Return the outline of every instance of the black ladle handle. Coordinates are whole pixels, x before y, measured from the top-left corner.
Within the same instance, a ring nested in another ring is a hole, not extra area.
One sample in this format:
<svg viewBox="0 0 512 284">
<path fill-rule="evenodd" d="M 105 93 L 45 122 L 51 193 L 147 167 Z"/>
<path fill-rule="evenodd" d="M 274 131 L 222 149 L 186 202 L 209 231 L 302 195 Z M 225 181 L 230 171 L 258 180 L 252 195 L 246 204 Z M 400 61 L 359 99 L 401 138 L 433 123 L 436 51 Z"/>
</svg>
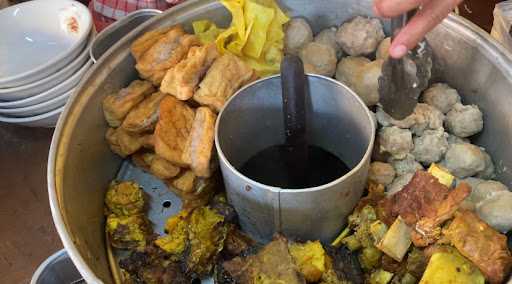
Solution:
<svg viewBox="0 0 512 284">
<path fill-rule="evenodd" d="M 285 143 L 289 150 L 286 161 L 290 176 L 297 181 L 302 180 L 303 184 L 305 181 L 308 158 L 308 150 L 306 116 L 306 78 L 302 61 L 299 57 L 287 54 L 281 64 L 281 76 L 282 94 L 284 121 L 285 137 Z"/>
</svg>

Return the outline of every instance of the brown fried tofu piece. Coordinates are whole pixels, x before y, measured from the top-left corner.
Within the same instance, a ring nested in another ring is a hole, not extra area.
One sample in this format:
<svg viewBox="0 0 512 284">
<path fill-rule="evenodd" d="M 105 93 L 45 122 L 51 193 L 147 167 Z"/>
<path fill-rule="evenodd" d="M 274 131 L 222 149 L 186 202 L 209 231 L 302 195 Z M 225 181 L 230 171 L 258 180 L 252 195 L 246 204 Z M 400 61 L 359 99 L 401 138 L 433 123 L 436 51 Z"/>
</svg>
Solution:
<svg viewBox="0 0 512 284">
<path fill-rule="evenodd" d="M 155 152 L 160 156 L 172 163 L 179 166 L 187 166 L 182 157 L 191 131 L 195 114 L 194 110 L 184 103 L 171 96 L 166 96 L 160 104 L 159 113 L 159 119 L 157 123 L 154 136 Z"/>
<path fill-rule="evenodd" d="M 188 164 L 195 174 L 200 177 L 207 177 L 211 176 L 212 168 L 211 161 L 213 150 L 216 114 L 207 107 L 199 107 L 196 112 L 192 127 L 183 155 L 183 161 Z"/>
<path fill-rule="evenodd" d="M 437 209 L 448 194 L 449 188 L 439 182 L 437 178 L 425 171 L 417 171 L 409 183 L 400 191 L 391 197 L 392 208 L 391 208 L 393 216 L 397 216 L 400 215 L 405 222 L 410 226 L 412 226 L 419 220 L 424 217 L 433 218 L 437 215 Z"/>
<path fill-rule="evenodd" d="M 254 78 L 254 70 L 239 58 L 231 54 L 227 53 L 217 59 L 211 66 L 202 82 L 200 83 L 199 88 L 196 92 L 193 97 L 194 100 L 202 105 L 209 106 L 218 113 L 221 110 L 227 100 L 241 87 Z"/>
<path fill-rule="evenodd" d="M 177 177 L 166 181 L 168 188 L 179 196 L 184 203 L 183 208 L 190 209 L 206 205 L 216 192 L 219 181 L 219 176 L 215 175 L 209 178 L 203 178 L 196 176 L 191 170 L 182 171 Z"/>
<path fill-rule="evenodd" d="M 136 68 L 142 78 L 149 80 L 155 85 L 159 85 L 161 82 L 167 70 L 177 65 L 187 54 L 191 47 L 200 45 L 200 42 L 196 36 L 192 35 L 186 34 L 181 26 L 174 26 L 153 44 L 137 61 Z"/>
<path fill-rule="evenodd" d="M 131 45 L 130 50 L 134 58 L 138 61 L 146 51 L 147 51 L 161 38 L 172 28 L 168 27 L 166 28 L 156 29 L 145 33 L 140 37 L 135 40 Z"/>
<path fill-rule="evenodd" d="M 180 168 L 167 161 L 167 160 L 157 155 L 155 155 L 151 162 L 149 170 L 153 175 L 161 179 L 168 179 L 177 176 L 180 172 Z"/>
<path fill-rule="evenodd" d="M 160 92 L 156 92 L 149 96 L 140 103 L 128 113 L 121 126 L 121 127 L 127 131 L 135 133 L 140 133 L 149 131 L 153 130 L 158 119 L 159 107 L 160 103 L 166 95 Z"/>
<path fill-rule="evenodd" d="M 191 47 L 186 58 L 184 59 L 174 67 L 168 70 L 162 81 L 160 89 L 164 93 L 173 95 L 180 100 L 187 100 L 191 98 L 196 90 L 200 81 L 218 56 L 219 56 L 215 42 L 201 47 Z"/>
<path fill-rule="evenodd" d="M 130 133 L 121 128 L 113 129 L 114 128 L 109 128 L 106 133 L 105 137 L 112 151 L 122 157 L 126 157 L 136 152 L 147 144 L 147 140 L 149 139 L 150 135 L 142 135 Z"/>
<path fill-rule="evenodd" d="M 133 163 L 134 164 L 138 167 L 148 172 L 150 171 L 150 168 L 152 161 L 156 155 L 156 154 L 152 152 L 148 152 L 140 151 L 131 155 L 131 159 Z"/>
<path fill-rule="evenodd" d="M 465 210 L 456 212 L 454 220 L 451 223 L 448 228 L 443 231 L 445 235 L 461 254 L 473 262 L 482 272 L 490 283 L 502 283 L 510 271 L 512 264 L 512 257 L 507 245 L 507 237 L 495 230 L 479 218 L 475 213 Z"/>
<path fill-rule="evenodd" d="M 120 126 L 126 116 L 130 111 L 133 108 L 147 96 L 155 91 L 155 90 L 151 83 L 147 81 L 135 80 L 129 84 L 126 88 L 121 89 L 118 93 L 106 96 L 103 102 L 103 110 L 105 118 L 110 126 L 115 128 Z"/>
</svg>

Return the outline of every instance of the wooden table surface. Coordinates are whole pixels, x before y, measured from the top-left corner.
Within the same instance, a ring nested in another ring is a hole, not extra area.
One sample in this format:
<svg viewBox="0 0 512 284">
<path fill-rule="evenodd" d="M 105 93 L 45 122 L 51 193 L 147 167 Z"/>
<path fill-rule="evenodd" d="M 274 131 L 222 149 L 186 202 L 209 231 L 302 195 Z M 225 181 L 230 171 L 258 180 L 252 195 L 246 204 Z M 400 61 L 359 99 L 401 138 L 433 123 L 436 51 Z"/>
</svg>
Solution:
<svg viewBox="0 0 512 284">
<path fill-rule="evenodd" d="M 0 283 L 28 283 L 34 271 L 41 262 L 53 253 L 59 250 L 62 246 L 53 224 L 49 207 L 46 178 L 46 165 L 49 147 L 53 130 L 19 127 L 0 123 L 0 180 L 2 184 L 0 190 Z M 499 0 L 470 0 L 461 5 L 460 13 L 489 31 L 492 25 L 492 12 L 494 5 Z M 0 0 L 0 8 L 5 5 L 6 0 Z"/>
</svg>

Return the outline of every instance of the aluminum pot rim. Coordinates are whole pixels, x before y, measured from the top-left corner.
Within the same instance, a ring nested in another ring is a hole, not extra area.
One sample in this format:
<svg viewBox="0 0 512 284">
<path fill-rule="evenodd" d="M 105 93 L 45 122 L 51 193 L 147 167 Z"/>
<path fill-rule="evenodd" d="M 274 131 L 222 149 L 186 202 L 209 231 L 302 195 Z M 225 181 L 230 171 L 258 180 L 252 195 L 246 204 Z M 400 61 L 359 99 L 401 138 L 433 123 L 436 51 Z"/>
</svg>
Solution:
<svg viewBox="0 0 512 284">
<path fill-rule="evenodd" d="M 108 50 L 100 59 L 97 63 L 93 65 L 83 77 L 70 98 L 63 111 L 55 129 L 50 147 L 47 168 L 47 181 L 49 201 L 54 224 L 61 240 L 71 259 L 81 274 L 88 283 L 103 283 L 90 268 L 79 252 L 70 234 L 67 229 L 62 212 L 61 213 L 57 194 L 56 177 L 62 175 L 62 172 L 58 172 L 56 168 L 57 159 L 62 157 L 57 157 L 62 144 L 66 144 L 70 141 L 63 141 L 62 137 L 70 116 L 77 103 L 78 94 L 87 87 L 85 83 L 102 65 L 101 63 L 106 60 L 122 46 L 134 36 L 147 27 L 152 25 L 168 14 L 187 9 L 203 2 L 207 5 L 216 4 L 209 0 L 190 0 L 179 5 L 175 6 L 147 21 L 126 35 Z M 495 62 L 503 72 L 504 75 L 512 81 L 512 54 L 501 45 L 487 33 L 477 26 L 469 21 L 455 14 L 451 14 L 443 21 L 442 25 L 448 25 L 487 44 L 480 46 L 484 51 L 484 56 L 498 58 Z"/>
<path fill-rule="evenodd" d="M 245 91 L 255 85 L 261 83 L 280 77 L 281 75 L 274 75 L 257 80 L 246 85 L 237 91 L 225 104 L 218 116 L 215 125 L 215 144 L 219 159 L 222 163 L 228 167 L 230 171 L 240 179 L 249 184 L 253 184 L 264 190 L 276 193 L 306 193 L 320 191 L 333 187 L 335 185 L 343 182 L 364 168 L 366 161 L 371 158 L 375 139 L 376 129 L 372 116 L 369 109 L 358 95 L 350 88 L 344 84 L 338 81 L 328 77 L 316 74 L 306 73 L 307 77 L 319 79 L 337 85 L 346 91 L 348 95 L 354 97 L 359 105 L 362 107 L 371 125 L 371 130 L 369 142 L 365 152 L 355 167 L 352 168 L 349 172 L 338 178 L 328 183 L 319 186 L 295 189 L 289 189 L 266 185 L 247 177 L 234 167 L 224 154 L 218 138 L 219 138 L 219 126 L 222 116 L 228 105 Z"/>
</svg>

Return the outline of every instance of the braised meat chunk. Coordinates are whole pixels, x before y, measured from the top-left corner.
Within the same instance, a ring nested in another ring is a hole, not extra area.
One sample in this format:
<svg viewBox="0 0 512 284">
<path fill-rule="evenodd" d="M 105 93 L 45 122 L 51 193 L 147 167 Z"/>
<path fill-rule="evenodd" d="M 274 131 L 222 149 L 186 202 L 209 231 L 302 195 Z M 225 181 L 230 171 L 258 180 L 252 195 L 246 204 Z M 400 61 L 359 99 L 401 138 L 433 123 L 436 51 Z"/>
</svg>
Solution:
<svg viewBox="0 0 512 284">
<path fill-rule="evenodd" d="M 130 132 L 139 133 L 153 130 L 156 123 L 158 119 L 158 113 L 159 105 L 165 96 L 163 93 L 157 92 L 147 98 L 137 105 L 134 109 L 129 112 L 121 126 L 121 127 Z"/>
<path fill-rule="evenodd" d="M 141 77 L 150 81 L 155 85 L 159 85 L 161 82 L 167 70 L 177 65 L 186 55 L 192 46 L 196 46 L 200 44 L 199 40 L 193 35 L 186 34 L 181 26 L 174 26 L 160 38 L 145 52 L 141 55 L 135 57 L 139 57 L 135 66 Z"/>
<path fill-rule="evenodd" d="M 226 53 L 216 60 L 208 71 L 205 77 L 199 86 L 199 90 L 194 94 L 193 99 L 202 105 L 209 106 L 217 112 L 221 110 L 227 100 L 242 86 L 247 83 L 253 78 L 254 72 L 251 68 L 240 59 L 232 54 Z"/>
<path fill-rule="evenodd" d="M 473 262 L 483 273 L 488 281 L 492 283 L 501 283 L 509 273 L 512 266 L 512 257 L 507 245 L 507 237 L 495 230 L 483 221 L 474 213 L 470 211 L 463 210 L 456 213 L 454 219 L 449 226 L 444 232 L 449 241 L 456 247 L 461 254 Z"/>
<path fill-rule="evenodd" d="M 211 176 L 212 168 L 210 161 L 212 157 L 213 148 L 216 117 L 216 114 L 207 107 L 199 107 L 196 111 L 196 113 L 191 130 L 183 155 L 182 160 L 187 164 L 188 164 L 195 174 L 200 177 L 207 177 Z"/>
<path fill-rule="evenodd" d="M 155 131 L 155 151 L 158 155 L 179 166 L 186 166 L 187 164 L 182 158 L 190 133 L 195 115 L 194 110 L 184 103 L 171 96 L 167 96 L 160 104 L 159 112 L 159 119 Z"/>
<path fill-rule="evenodd" d="M 199 82 L 215 60 L 219 55 L 216 44 L 212 43 L 207 45 L 199 47 L 191 47 L 186 58 L 184 59 L 174 67 L 168 70 L 162 82 L 160 89 L 164 93 L 173 95 L 180 100 L 187 100 L 191 98 L 198 86 Z"/>
<path fill-rule="evenodd" d="M 103 110 L 105 118 L 111 127 L 119 127 L 128 113 L 133 108 L 147 96 L 155 91 L 155 90 L 151 83 L 147 81 L 136 80 L 131 82 L 129 86 L 120 90 L 118 93 L 109 95 L 103 100 Z"/>
</svg>

